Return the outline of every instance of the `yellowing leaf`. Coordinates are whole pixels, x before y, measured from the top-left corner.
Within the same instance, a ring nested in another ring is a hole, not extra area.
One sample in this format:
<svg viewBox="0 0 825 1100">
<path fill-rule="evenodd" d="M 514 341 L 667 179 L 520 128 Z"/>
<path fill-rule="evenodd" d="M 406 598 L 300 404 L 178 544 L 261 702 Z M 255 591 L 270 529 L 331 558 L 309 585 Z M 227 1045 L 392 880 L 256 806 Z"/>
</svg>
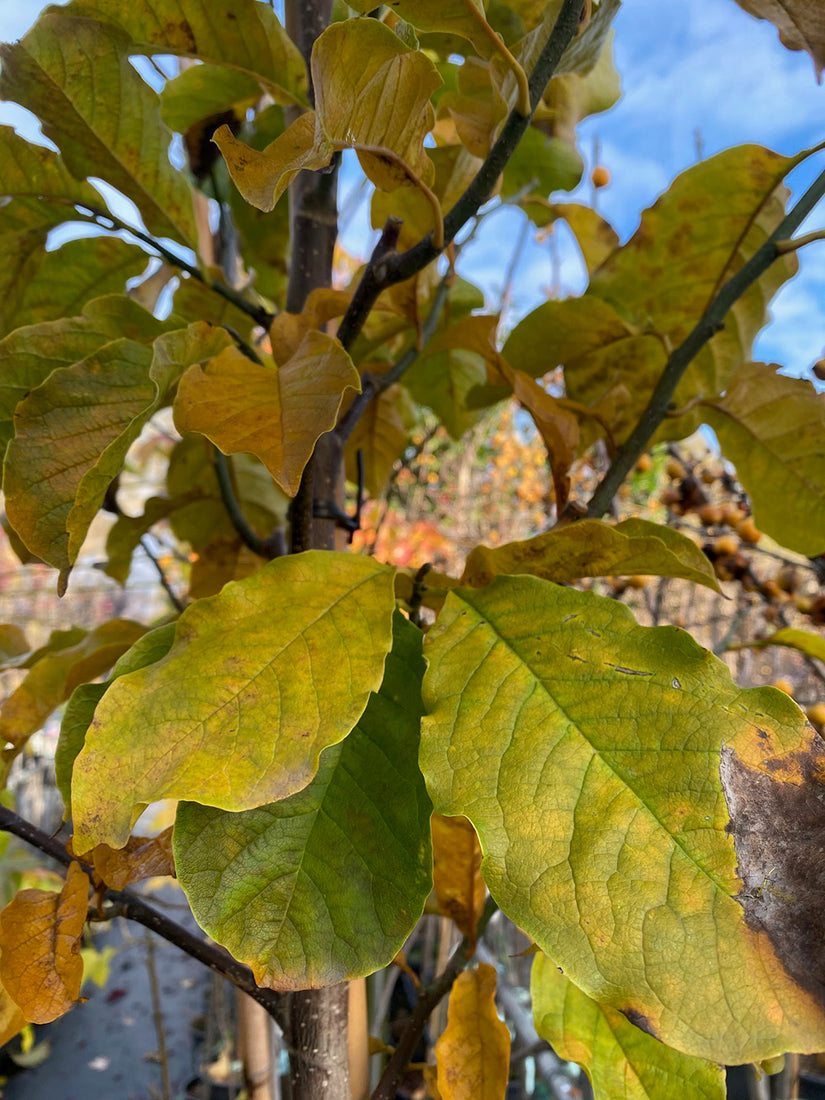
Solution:
<svg viewBox="0 0 825 1100">
<path fill-rule="evenodd" d="M 175 852 L 180 880 L 199 923 L 215 939 L 252 968 L 258 984 L 284 990 L 331 984 L 371 973 L 390 962 L 418 920 L 431 887 L 430 807 L 417 761 L 421 704 L 421 633 L 396 612 L 393 643 L 380 689 L 371 695 L 363 715 L 343 743 L 323 750 L 317 776 L 301 791 L 276 803 L 240 813 L 229 813 L 188 802 L 179 805 L 175 831 Z"/>
<path fill-rule="evenodd" d="M 522 207 L 534 223 L 541 227 L 561 219 L 566 222 L 574 236 L 584 259 L 586 269 L 589 275 L 615 250 L 619 243 L 618 235 L 611 225 L 592 208 L 574 203 L 549 203 L 544 200 L 528 197 L 521 202 Z"/>
<path fill-rule="evenodd" d="M 438 32 L 461 36 L 472 43 L 483 56 L 493 51 L 491 39 L 484 29 L 486 21 L 483 0 L 392 0 L 390 7 L 402 19 L 424 32 Z M 370 0 L 356 0 L 350 6 L 359 13 L 366 14 L 371 11 Z"/>
<path fill-rule="evenodd" d="M 501 574 L 531 574 L 563 585 L 586 576 L 634 575 L 638 574 L 680 577 L 719 591 L 718 582 L 708 559 L 690 538 L 668 527 L 639 519 L 628 519 L 613 526 L 598 520 L 582 520 L 524 541 L 491 548 L 481 545 L 470 551 L 461 581 L 476 587 L 482 587 Z"/>
<path fill-rule="evenodd" d="M 158 338 L 150 349 L 125 337 L 107 344 L 79 364 L 55 371 L 19 404 L 15 416 L 15 436 L 7 450 L 4 478 L 8 519 L 30 550 L 62 571 L 64 580 L 77 556 L 91 521 L 103 502 L 107 488 L 120 470 L 129 447 L 163 402 L 179 373 L 191 363 L 211 356 L 231 342 L 228 334 L 202 322 Z"/>
<path fill-rule="evenodd" d="M 249 452 L 260 458 L 282 489 L 293 497 L 300 486 L 301 475 L 320 435 L 334 427 L 346 388 L 360 390 L 360 378 L 348 354 L 335 339 L 317 331 L 308 333 L 291 359 L 278 368 L 254 363 L 235 348 L 228 348 L 203 366 L 192 367 L 181 379 L 175 404 L 175 422 L 180 432 L 201 431 L 225 453 Z"/>
<path fill-rule="evenodd" d="M 0 705 L 0 741 L 21 747 L 31 734 L 38 730 L 52 711 L 68 698 L 78 684 L 95 678 L 110 668 L 123 653 L 142 636 L 146 628 L 130 620 L 112 619 L 90 632 L 79 630 L 55 632 L 47 645 L 32 654 L 24 664 L 29 670 L 24 680 Z"/>
<path fill-rule="evenodd" d="M 0 979 L 5 989 L 19 1007 L 28 1022 L 48 1023 L 67 1012 L 78 998 L 83 974 L 83 965 L 80 953 L 80 940 L 87 913 L 89 880 L 78 864 L 73 862 L 69 868 L 64 886 L 59 893 L 35 889 L 20 891 L 0 914 Z"/>
<path fill-rule="evenodd" d="M 345 453 L 347 477 L 353 482 L 357 481 L 357 452 L 361 451 L 364 464 L 365 485 L 369 494 L 378 498 L 390 475 L 394 464 L 407 446 L 409 427 L 415 414 L 407 392 L 402 386 L 394 385 L 387 388 L 371 401 L 347 442 Z"/>
<path fill-rule="evenodd" d="M 825 12 L 818 0 L 736 0 L 743 9 L 758 18 L 769 20 L 778 28 L 781 41 L 788 49 L 808 51 L 814 62 L 819 80 L 825 66 Z"/>
<path fill-rule="evenodd" d="M 638 1028 L 619 1012 L 597 1003 L 580 990 L 543 954 L 537 954 L 532 967 L 531 994 L 536 1029 L 560 1057 L 577 1063 L 585 1069 L 593 1087 L 595 1100 L 671 1100 L 679 1095 L 694 1100 L 724 1100 L 726 1095 L 724 1070 L 720 1066 L 688 1056 L 662 1044 Z"/>
<path fill-rule="evenodd" d="M 502 352 L 510 363 L 536 377 L 562 363 L 569 398 L 593 407 L 618 385 L 624 386 L 631 398 L 611 426 L 618 441 L 625 437 L 646 404 L 672 349 L 685 339 L 724 282 L 757 250 L 783 218 L 785 191 L 781 181 L 794 162 L 757 146 L 742 146 L 725 151 L 685 171 L 643 216 L 640 228 L 626 244 L 616 249 L 592 274 L 589 290 L 582 298 L 544 303 L 515 328 Z M 712 397 L 724 391 L 735 369 L 750 356 L 753 340 L 766 319 L 766 307 L 772 296 L 797 268 L 794 256 L 786 256 L 771 267 L 732 309 L 732 319 L 699 354 L 683 378 L 674 399 L 678 408 L 697 397 Z M 701 412 L 695 409 L 681 417 L 668 419 L 659 430 L 660 438 L 682 438 L 701 423 Z"/>
<path fill-rule="evenodd" d="M 797 872 L 778 872 L 778 894 L 758 920 L 746 919 L 737 868 L 750 852 L 748 800 L 736 791 L 761 782 L 790 822 L 795 797 L 807 821 L 819 797 L 816 776 L 825 764 L 825 750 L 793 701 L 774 689 L 737 689 L 724 665 L 677 628 L 641 628 L 617 602 L 524 576 L 498 578 L 484 590 L 456 589 L 426 637 L 421 764 L 436 813 L 464 815 L 475 825 L 485 856 L 481 871 L 497 904 L 590 996 L 685 1053 L 721 1062 L 738 1063 L 820 1045 L 825 1015 L 812 973 L 818 936 L 803 933 L 803 927 L 819 927 L 811 885 L 802 893 L 798 878 L 817 856 L 800 857 L 787 832 L 784 863 L 796 859 Z M 733 842 L 726 829 L 732 817 L 740 830 Z M 732 776 L 723 790 L 720 765 Z M 778 812 L 753 816 L 774 823 Z M 776 843 L 770 857 L 779 865 Z"/>
<path fill-rule="evenodd" d="M 68 9 L 72 14 L 85 15 L 120 28 L 130 37 L 130 52 L 191 56 L 251 75 L 280 103 L 307 104 L 307 73 L 302 57 L 269 5 L 239 0 L 223 0 L 218 7 L 206 0 L 176 0 L 174 14 L 153 0 L 136 0 L 127 4 L 119 0 L 74 0 Z"/>
<path fill-rule="evenodd" d="M 737 370 L 724 397 L 710 404 L 703 410 L 704 418 L 715 430 L 724 453 L 736 466 L 738 476 L 751 498 L 755 521 L 760 529 L 791 550 L 814 557 L 825 550 L 825 396 L 817 394 L 810 382 L 777 374 L 775 365 L 745 363 Z"/>
<path fill-rule="evenodd" d="M 101 203 L 100 197 L 93 187 L 74 178 L 56 153 L 40 145 L 33 144 L 22 137 L 10 126 L 0 126 L 0 196 L 8 198 L 27 198 L 67 200 L 71 203 Z M 71 207 L 67 207 L 67 217 L 71 216 Z"/>
<path fill-rule="evenodd" d="M 63 8 L 53 7 L 42 14 L 36 24 L 21 41 L 1 48 L 0 96 L 19 102 L 42 120 L 44 133 L 59 146 L 69 171 L 80 180 L 90 176 L 101 177 L 134 201 L 151 233 L 190 244 L 197 239 L 190 186 L 167 158 L 171 132 L 161 123 L 158 98 L 129 62 L 129 37 L 117 28 L 88 18 L 74 17 Z"/>
<path fill-rule="evenodd" d="M 434 170 L 423 145 L 424 138 L 433 125 L 435 115 L 428 99 L 443 82 L 432 61 L 419 51 L 410 49 L 388 27 L 376 20 L 363 19 L 332 23 L 316 40 L 312 54 L 312 76 L 315 93 L 318 125 L 326 140 L 340 146 L 373 147 L 389 150 L 426 183 L 432 182 Z M 408 181 L 408 174 L 383 154 L 358 153 L 366 175 L 380 188 L 390 190 Z"/>
<path fill-rule="evenodd" d="M 0 983 L 0 1047 L 22 1031 L 27 1022 L 19 1008 Z"/>
<path fill-rule="evenodd" d="M 435 1046 L 437 1065 L 437 1085 L 443 1100 L 504 1100 L 509 1076 L 510 1034 L 506 1025 L 499 1019 L 495 1005 L 496 971 L 491 965 L 479 964 L 477 968 L 462 972 L 452 987 L 448 1007 L 448 1024 Z"/>
<path fill-rule="evenodd" d="M 474 948 L 476 935 L 476 928 L 486 897 L 486 886 L 481 875 L 481 851 L 475 831 L 469 821 L 462 817 L 447 817 L 434 813 L 431 820 L 433 844 L 433 883 L 439 908 L 444 915 L 449 916 Z"/>
<path fill-rule="evenodd" d="M 232 811 L 252 808 L 303 790 L 315 775 L 321 750 L 344 739 L 358 721 L 372 692 L 380 687 L 386 655 L 390 648 L 394 605 L 393 571 L 371 560 L 347 554 L 312 552 L 274 560 L 246 580 L 230 583 L 217 595 L 188 606 L 176 624 L 175 641 L 166 658 L 115 680 L 98 705 L 83 749 L 73 764 L 72 793 L 76 851 L 83 852 L 98 843 L 123 846 L 139 808 L 159 798 L 187 798 Z"/>
<path fill-rule="evenodd" d="M 328 164 L 332 154 L 331 146 L 322 141 L 316 146 L 316 120 L 314 112 L 307 112 L 294 121 L 289 127 L 261 152 L 234 137 L 227 124 L 216 129 L 213 138 L 225 160 L 235 186 L 247 202 L 263 211 L 271 211 L 298 171 L 321 169 Z"/>
<path fill-rule="evenodd" d="M 172 826 L 155 837 L 131 836 L 123 849 L 114 849 L 105 844 L 96 846 L 89 854 L 96 875 L 109 887 L 119 891 L 130 884 L 153 876 L 174 876 L 175 870 L 172 848 Z"/>
<path fill-rule="evenodd" d="M 241 120 L 261 97 L 261 87 L 257 79 L 250 74 L 211 63 L 206 63 L 185 68 L 178 76 L 167 81 L 161 92 L 161 110 L 163 121 L 176 132 L 186 135 L 189 129 L 205 119 L 213 119 L 230 110 Z"/>
</svg>

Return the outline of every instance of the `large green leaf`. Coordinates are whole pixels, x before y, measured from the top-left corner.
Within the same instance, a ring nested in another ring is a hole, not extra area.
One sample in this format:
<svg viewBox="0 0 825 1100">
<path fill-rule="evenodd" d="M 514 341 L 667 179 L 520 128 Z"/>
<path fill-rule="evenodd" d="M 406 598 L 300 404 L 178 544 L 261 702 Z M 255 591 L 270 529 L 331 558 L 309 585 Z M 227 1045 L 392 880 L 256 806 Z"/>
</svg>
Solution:
<svg viewBox="0 0 825 1100">
<path fill-rule="evenodd" d="M 150 232 L 191 244 L 197 239 L 190 188 L 182 174 L 174 169 L 167 155 L 171 133 L 161 121 L 158 95 L 138 75 L 128 59 L 129 38 L 114 26 L 69 14 L 64 8 L 52 7 L 42 14 L 35 26 L 17 43 L 1 47 L 0 97 L 18 102 L 36 114 L 43 124 L 43 132 L 57 144 L 71 173 L 80 180 L 92 175 L 106 180 L 135 202 Z"/>
<path fill-rule="evenodd" d="M 147 256 L 140 247 L 116 238 L 100 236 L 68 241 L 55 250 L 42 253 L 36 266 L 29 269 L 26 277 L 18 279 L 12 292 L 0 306 L 0 332 L 6 333 L 19 327 L 37 324 L 76 314 L 92 299 L 124 291 L 127 280 L 140 274 L 147 265 Z"/>
<path fill-rule="evenodd" d="M 126 295 L 112 295 L 88 302 L 81 315 L 17 329 L 0 341 L 0 452 L 4 453 L 13 432 L 13 413 L 16 406 L 28 393 L 44 382 L 53 370 L 83 361 L 103 345 L 121 336 L 140 342 L 150 342 L 169 328 L 169 322 L 160 322 Z"/>
<path fill-rule="evenodd" d="M 760 529 L 791 550 L 814 557 L 825 550 L 825 395 L 817 394 L 810 382 L 777 374 L 775 365 L 745 363 L 735 374 L 724 397 L 702 409 L 703 417 L 716 431 L 722 451 L 736 466 L 738 476 L 751 498 L 755 521 Z"/>
<path fill-rule="evenodd" d="M 540 1036 L 548 1041 L 559 1056 L 579 1064 L 585 1069 L 593 1086 L 595 1100 L 671 1100 L 675 1097 L 688 1097 L 692 1100 L 726 1100 L 725 1074 L 720 1066 L 681 1053 L 662 1044 L 638 1028 L 615 1009 L 599 1004 L 580 990 L 542 953 L 534 959 L 531 978 L 531 997 L 536 1028 Z"/>
<path fill-rule="evenodd" d="M 102 698 L 73 771 L 72 793 L 78 852 L 102 842 L 122 847 L 137 813 L 148 802 L 165 797 L 187 798 L 232 811 L 250 809 L 303 790 L 316 774 L 321 749 L 341 741 L 352 729 L 382 681 L 384 662 L 392 644 L 393 571 L 373 561 L 347 554 L 313 552 L 277 559 L 243 581 L 227 584 L 219 595 L 190 604 L 177 623 L 175 641 L 167 657 L 145 669 L 120 678 Z"/>
<path fill-rule="evenodd" d="M 100 197 L 96 190 L 84 182 L 80 182 L 71 175 L 57 153 L 45 147 L 33 144 L 22 137 L 10 126 L 0 126 L 0 196 L 11 198 L 33 198 L 67 200 L 67 219 L 71 213 L 71 203 L 100 204 Z"/>
<path fill-rule="evenodd" d="M 582 298 L 548 302 L 526 317 L 510 336 L 503 353 L 517 367 L 537 376 L 562 363 L 569 397 L 587 406 L 596 404 L 618 385 L 624 385 L 632 397 L 611 426 L 618 440 L 627 435 L 644 408 L 671 349 L 682 343 L 721 287 L 762 244 L 783 218 L 785 191 L 781 181 L 795 162 L 758 146 L 742 146 L 725 151 L 686 170 L 643 216 L 637 234 L 607 257 L 593 273 L 588 291 Z M 794 256 L 780 258 L 739 300 L 726 318 L 726 325 L 696 358 L 680 384 L 674 400 L 678 408 L 697 397 L 711 397 L 723 392 L 736 368 L 750 356 L 754 338 L 766 320 L 767 303 L 797 268 Z M 658 433 L 663 438 L 679 438 L 691 433 L 702 420 L 696 409 L 685 415 L 667 420 Z"/>
<path fill-rule="evenodd" d="M 175 862 L 178 876 L 199 923 L 210 936 L 251 967 L 258 984 L 285 990 L 331 984 L 368 974 L 388 964 L 411 931 L 431 889 L 430 806 L 417 761 L 421 709 L 420 688 L 423 667 L 420 632 L 396 612 L 393 650 L 388 654 L 382 686 L 370 698 L 361 719 L 343 743 L 323 750 L 317 775 L 305 789 L 281 801 L 240 813 L 230 813 L 189 802 L 179 805 L 175 830 Z"/>
<path fill-rule="evenodd" d="M 628 519 L 613 526 L 598 520 L 583 520 L 524 541 L 491 548 L 482 545 L 474 548 L 468 556 L 462 578 L 465 583 L 478 587 L 487 584 L 496 576 L 502 574 L 529 574 L 559 583 L 566 583 L 584 577 L 645 574 L 685 578 L 720 592 L 711 562 L 689 537 L 668 527 L 639 519 Z"/>
<path fill-rule="evenodd" d="M 748 850 L 747 798 L 734 786 L 756 777 L 779 799 L 817 802 L 816 774 L 825 764 L 825 749 L 793 701 L 773 688 L 738 690 L 724 665 L 677 628 L 641 628 L 620 603 L 527 577 L 498 577 L 488 589 L 452 591 L 427 639 L 421 762 L 436 813 L 469 817 L 481 838 L 484 876 L 495 900 L 588 995 L 685 1053 L 730 1064 L 764 1058 L 785 1050 L 818 1048 L 825 1023 L 818 974 L 819 935 L 807 935 L 794 914 L 816 921 L 812 890 L 786 886 L 785 862 L 810 873 L 819 857 L 817 840 L 771 851 L 780 892 L 773 911 L 752 924 L 748 895 L 742 894 L 736 868 Z M 741 831 L 735 846 L 726 828 L 733 817 Z M 734 779 L 720 782 L 720 763 Z M 734 807 L 729 816 L 725 791 Z"/>
<path fill-rule="evenodd" d="M 106 691 L 118 677 L 147 666 L 165 657 L 174 641 L 174 623 L 170 623 L 144 634 L 115 662 L 110 678 L 105 683 L 80 683 L 73 691 L 65 709 L 55 753 L 55 782 L 64 802 L 66 820 L 71 816 L 71 780 L 74 761 L 84 745 L 87 731 L 93 719 L 95 709 Z"/>
<path fill-rule="evenodd" d="M 102 504 L 108 486 L 121 468 L 129 447 L 165 399 L 172 385 L 186 367 L 202 358 L 210 358 L 231 342 L 227 334 L 200 321 L 186 329 L 158 336 L 151 348 L 124 337 L 107 344 L 78 364 L 56 370 L 18 405 L 15 415 L 15 436 L 7 450 L 4 477 L 7 513 L 11 525 L 32 552 L 61 570 L 64 584 L 92 520 Z"/>
<path fill-rule="evenodd" d="M 74 0 L 67 9 L 73 14 L 85 15 L 121 28 L 129 36 L 131 53 L 184 55 L 226 66 L 254 76 L 277 102 L 307 106 L 307 80 L 306 67 L 299 51 L 291 41 L 270 5 L 246 0 L 222 0 L 218 6 L 206 0 L 175 0 L 174 10 L 158 0 Z"/>
<path fill-rule="evenodd" d="M 180 432 L 201 431 L 225 453 L 249 452 L 260 458 L 285 493 L 294 496 L 299 487 L 302 473 L 320 435 L 334 427 L 346 389 L 361 390 L 360 376 L 340 343 L 323 332 L 309 331 L 292 357 L 278 367 L 255 363 L 232 346 L 206 364 L 193 367 L 182 377 L 174 405 L 176 426 Z"/>
</svg>

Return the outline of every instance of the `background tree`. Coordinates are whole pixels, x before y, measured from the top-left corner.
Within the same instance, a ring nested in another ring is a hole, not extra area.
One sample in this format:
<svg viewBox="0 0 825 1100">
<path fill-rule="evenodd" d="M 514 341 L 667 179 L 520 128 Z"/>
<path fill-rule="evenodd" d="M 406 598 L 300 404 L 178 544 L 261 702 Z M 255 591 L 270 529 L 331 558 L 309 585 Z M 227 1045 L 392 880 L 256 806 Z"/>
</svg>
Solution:
<svg viewBox="0 0 825 1100">
<path fill-rule="evenodd" d="M 3 281 L 0 401 L 7 519 L 24 552 L 55 567 L 64 594 L 91 522 L 102 508 L 115 513 L 106 569 L 125 580 L 132 551 L 163 522 L 195 557 L 183 598 L 163 575 L 177 613 L 158 625 L 117 619 L 31 647 L 17 627 L 4 628 L 5 667 L 29 670 L 1 710 L 6 775 L 46 716 L 67 699 L 55 769 L 73 834 L 67 845 L 3 808 L 0 824 L 68 867 L 61 891 L 21 891 L 0 914 L 1 1038 L 67 1011 L 80 994 L 79 938 L 89 912 L 138 919 L 221 972 L 282 1022 L 290 1053 L 293 1096 L 347 1095 L 347 983 L 392 963 L 432 893 L 465 935 L 441 974 L 422 992 L 372 1094 L 393 1097 L 432 1008 L 454 989 L 429 1088 L 445 1097 L 504 1093 L 510 1044 L 494 1013 L 495 972 L 474 958 L 477 940 L 496 905 L 535 941 L 532 1000 L 538 1032 L 586 1069 L 599 1096 L 723 1095 L 722 1064 L 822 1047 L 821 900 L 822 740 L 783 691 L 737 688 L 722 662 L 674 627 L 647 628 L 592 587 L 595 577 L 673 576 L 718 592 L 717 574 L 759 586 L 736 542 L 701 549 L 684 533 L 633 508 L 633 478 L 667 455 L 641 456 L 709 424 L 737 475 L 715 503 L 680 456 L 671 453 L 671 510 L 754 541 L 753 521 L 801 565 L 825 552 L 824 403 L 810 384 L 749 360 L 771 296 L 796 269 L 796 250 L 823 235 L 792 236 L 825 192 L 825 173 L 786 211 L 785 175 L 802 160 L 752 145 L 727 150 L 678 176 L 625 245 L 594 209 L 550 198 L 580 179 L 575 125 L 619 96 L 609 37 L 617 0 L 532 2 L 287 3 L 285 25 L 259 0 L 161 3 L 78 0 L 46 10 L 22 42 L 3 48 L 0 94 L 34 111 L 59 154 L 3 130 L 0 225 L 10 258 Z M 421 406 L 454 438 L 472 439 L 455 485 L 520 454 L 494 433 L 468 436 L 504 398 L 515 398 L 545 447 L 547 484 L 521 477 L 519 487 L 547 516 L 530 539 L 469 548 L 460 578 L 416 560 L 402 568 L 345 549 L 365 491 L 378 497 L 400 456 L 409 468 L 435 433 Z M 585 294 L 539 305 L 503 341 L 477 290 L 454 272 L 461 233 L 492 198 L 519 206 L 538 228 L 568 223 L 590 275 Z M 348 285 L 333 287 L 337 170 L 352 149 L 370 185 L 378 245 Z M 197 921 L 223 949 L 188 935 L 127 888 L 171 861 Z M 166 469 L 164 490 L 136 517 L 123 514 L 118 481 L 125 462 L 153 439 Z M 824 63 L 823 24 L 817 6 L 800 0 L 779 33 Z M 173 842 L 131 835 L 142 808 L 160 798 L 179 799 Z M 129 60 L 139 56 L 196 58 L 154 92 Z M 766 640 L 821 657 L 821 636 L 792 626 Z M 50 232 L 68 222 L 106 231 L 46 249 Z M 133 221 L 89 182 L 100 178 L 135 204 Z M 183 136 L 185 168 L 168 159 L 171 130 Z M 625 488 L 629 517 L 604 522 Z M 354 486 L 355 518 L 345 509 L 345 470 Z M 159 435 L 170 407 L 180 439 Z"/>
</svg>

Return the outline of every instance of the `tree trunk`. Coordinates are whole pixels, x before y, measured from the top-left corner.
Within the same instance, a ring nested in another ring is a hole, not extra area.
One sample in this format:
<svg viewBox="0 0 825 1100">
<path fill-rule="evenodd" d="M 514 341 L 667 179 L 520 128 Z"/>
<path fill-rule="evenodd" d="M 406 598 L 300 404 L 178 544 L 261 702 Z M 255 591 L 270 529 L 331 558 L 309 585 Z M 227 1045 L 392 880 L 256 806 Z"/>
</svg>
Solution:
<svg viewBox="0 0 825 1100">
<path fill-rule="evenodd" d="M 318 990 L 299 991 L 285 998 L 282 1026 L 290 1060 L 291 1100 L 316 1100 L 320 1097 L 343 1098 L 349 1097 L 347 1028 L 348 996 L 346 984 Z M 290 186 L 290 260 L 286 307 L 290 312 L 300 312 L 311 290 L 330 285 L 334 247 L 337 234 L 337 158 L 330 172 L 301 172 Z M 341 478 L 341 450 L 329 433 L 321 439 L 307 468 L 293 507 L 293 551 L 335 548 L 335 521 L 313 519 L 313 500 L 334 501 Z M 286 29 L 309 63 L 312 44 L 329 22 L 333 0 L 286 0 Z"/>
</svg>

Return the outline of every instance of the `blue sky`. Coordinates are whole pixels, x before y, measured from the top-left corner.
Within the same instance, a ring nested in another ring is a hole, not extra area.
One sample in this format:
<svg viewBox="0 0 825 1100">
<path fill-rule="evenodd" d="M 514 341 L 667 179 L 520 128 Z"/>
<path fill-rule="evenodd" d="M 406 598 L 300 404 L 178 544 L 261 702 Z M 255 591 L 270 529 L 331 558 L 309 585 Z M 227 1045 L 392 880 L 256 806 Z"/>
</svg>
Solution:
<svg viewBox="0 0 825 1100">
<path fill-rule="evenodd" d="M 616 62 L 623 79 L 623 97 L 612 110 L 585 122 L 579 129 L 581 150 L 588 161 L 596 139 L 613 182 L 599 194 L 599 208 L 625 239 L 632 233 L 645 206 L 651 204 L 673 177 L 696 161 L 698 132 L 705 157 L 733 144 L 758 141 L 788 155 L 825 140 L 825 85 L 817 85 L 809 56 L 784 50 L 772 25 L 749 16 L 731 0 L 684 0 L 678 3 L 655 0 L 625 0 L 616 22 Z M 825 350 L 825 244 L 810 245 L 801 255 L 801 273 L 773 300 L 773 321 L 759 338 L 758 356 L 782 363 L 791 374 L 808 375 L 810 365 Z M 482 285 L 492 303 L 496 301 L 522 220 L 515 211 L 497 213 L 464 256 L 464 272 Z M 542 301 L 554 277 L 548 247 L 529 240 L 511 297 L 511 320 Z M 0 40 L 7 41 L 23 35 L 43 5 L 19 0 L 0 0 Z M 572 246 L 559 251 L 561 286 L 568 294 L 582 289 L 581 267 Z M 798 169 L 788 181 L 797 195 L 825 165 L 825 155 L 816 156 Z M 31 136 L 31 116 L 9 104 L 0 103 L 0 122 L 10 123 Z M 368 248 L 365 212 L 360 210 L 347 234 L 347 242 Z M 824 203 L 805 226 L 808 230 L 825 225 Z"/>
</svg>

